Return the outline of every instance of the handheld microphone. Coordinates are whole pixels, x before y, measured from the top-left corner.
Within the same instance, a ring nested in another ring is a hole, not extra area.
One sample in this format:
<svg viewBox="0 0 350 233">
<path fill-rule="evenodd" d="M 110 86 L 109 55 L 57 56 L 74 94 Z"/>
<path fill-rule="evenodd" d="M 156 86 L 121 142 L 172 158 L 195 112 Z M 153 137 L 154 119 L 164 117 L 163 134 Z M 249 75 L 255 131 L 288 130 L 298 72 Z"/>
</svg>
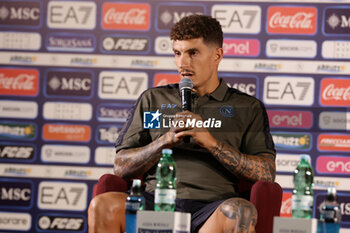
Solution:
<svg viewBox="0 0 350 233">
<path fill-rule="evenodd" d="M 191 111 L 191 96 L 192 92 L 193 84 L 192 80 L 189 78 L 184 78 L 180 80 L 179 86 L 181 97 L 181 103 L 182 111 L 187 111 L 185 110 Z M 185 144 L 190 142 L 190 138 L 191 137 L 187 136 L 184 139 Z"/>
<path fill-rule="evenodd" d="M 182 111 L 187 111 L 185 110 L 191 111 L 191 96 L 193 85 L 193 83 L 191 79 L 189 78 L 184 78 L 180 80 L 179 86 L 181 97 L 181 103 Z"/>
</svg>

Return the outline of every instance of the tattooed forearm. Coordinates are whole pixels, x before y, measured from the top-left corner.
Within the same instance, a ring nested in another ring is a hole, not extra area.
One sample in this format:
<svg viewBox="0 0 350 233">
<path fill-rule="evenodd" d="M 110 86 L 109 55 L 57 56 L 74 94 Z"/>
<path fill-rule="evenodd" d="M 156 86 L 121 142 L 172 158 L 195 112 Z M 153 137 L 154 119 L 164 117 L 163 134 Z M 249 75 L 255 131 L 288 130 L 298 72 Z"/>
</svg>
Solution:
<svg viewBox="0 0 350 233">
<path fill-rule="evenodd" d="M 211 149 L 211 153 L 230 171 L 234 174 L 238 176 L 242 176 L 251 181 L 264 180 L 271 182 L 273 182 L 276 174 L 274 157 L 270 154 L 248 155 L 235 151 L 228 145 L 223 145 L 220 141 L 212 151 Z"/>
<path fill-rule="evenodd" d="M 130 178 L 139 176 L 143 174 L 156 164 L 159 159 L 161 155 L 161 151 L 169 142 L 173 141 L 172 135 L 166 134 L 149 144 L 143 147 L 127 149 L 122 150 L 117 153 L 115 157 L 114 164 L 114 173 L 119 176 L 123 178 Z"/>
</svg>

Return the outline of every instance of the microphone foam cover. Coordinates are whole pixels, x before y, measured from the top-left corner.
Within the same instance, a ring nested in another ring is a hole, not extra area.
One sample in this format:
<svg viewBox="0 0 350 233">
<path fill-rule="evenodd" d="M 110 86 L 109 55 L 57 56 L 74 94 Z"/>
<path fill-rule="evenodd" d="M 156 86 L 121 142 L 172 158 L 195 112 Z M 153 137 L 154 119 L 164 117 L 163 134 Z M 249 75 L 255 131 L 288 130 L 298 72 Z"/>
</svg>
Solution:
<svg viewBox="0 0 350 233">
<path fill-rule="evenodd" d="M 182 78 L 179 83 L 179 89 L 181 90 L 185 88 L 187 88 L 192 89 L 193 87 L 193 83 L 191 79 L 189 78 Z"/>
</svg>

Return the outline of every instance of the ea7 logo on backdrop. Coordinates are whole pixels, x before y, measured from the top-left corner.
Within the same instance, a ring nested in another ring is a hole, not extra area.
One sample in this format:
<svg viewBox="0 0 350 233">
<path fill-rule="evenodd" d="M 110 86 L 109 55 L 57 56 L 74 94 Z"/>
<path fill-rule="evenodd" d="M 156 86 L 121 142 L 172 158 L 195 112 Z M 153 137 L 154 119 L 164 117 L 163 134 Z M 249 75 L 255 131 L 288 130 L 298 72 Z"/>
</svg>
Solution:
<svg viewBox="0 0 350 233">
<path fill-rule="evenodd" d="M 148 88 L 148 77 L 147 73 L 143 72 L 128 72 L 106 71 L 102 71 L 99 76 L 99 97 L 102 99 L 113 99 L 132 100 L 136 100 L 142 92 Z"/>
<path fill-rule="evenodd" d="M 317 30 L 317 8 L 313 7 L 291 7 L 273 6 L 268 8 L 267 32 L 273 34 L 315 34 Z"/>
<path fill-rule="evenodd" d="M 40 209 L 59 210 L 70 211 L 68 210 L 79 211 L 84 211 L 87 206 L 87 186 L 85 183 L 61 182 L 44 182 L 39 183 L 38 194 L 38 206 Z"/>
<path fill-rule="evenodd" d="M 156 112 L 144 112 L 143 115 L 143 128 L 146 129 L 160 129 L 161 127 L 161 117 L 160 119 L 161 114 L 158 109 Z"/>
<path fill-rule="evenodd" d="M 350 79 L 342 78 L 335 78 L 333 79 L 329 78 L 325 78 L 321 80 L 320 101 L 321 105 L 328 106 L 342 106 L 346 107 L 350 106 Z"/>
<path fill-rule="evenodd" d="M 40 8 L 40 2 L 34 1 L 0 1 L 0 25 L 19 26 L 24 26 L 22 27 L 29 26 L 40 26 L 41 21 L 40 19 L 41 15 Z"/>
<path fill-rule="evenodd" d="M 38 220 L 37 224 L 39 229 L 45 231 L 83 231 L 84 229 L 84 217 L 59 216 L 55 215 L 51 215 L 47 214 L 49 215 L 41 215 Z"/>
<path fill-rule="evenodd" d="M 260 52 L 260 43 L 258 40 L 254 39 L 235 39 L 225 38 L 223 42 L 223 46 L 224 56 L 258 56 Z"/>
<path fill-rule="evenodd" d="M 274 76 L 267 76 L 264 81 L 264 101 L 266 104 L 287 105 L 309 106 L 313 104 L 314 100 L 314 79 L 310 77 L 290 77 L 280 76 L 282 77 Z"/>
<path fill-rule="evenodd" d="M 96 140 L 100 143 L 107 143 L 114 144 L 119 136 L 121 129 L 121 127 L 119 127 L 119 128 L 113 125 L 114 126 L 99 126 L 97 130 L 96 131 L 97 135 L 96 136 Z"/>
<path fill-rule="evenodd" d="M 231 5 L 222 4 L 218 5 L 214 5 L 212 8 L 212 16 L 217 19 L 220 23 L 222 27 L 223 33 L 233 33 L 252 34 L 256 34 L 260 32 L 261 28 L 261 8 L 256 5 Z"/>
<path fill-rule="evenodd" d="M 47 20 L 47 24 L 49 28 L 66 29 L 94 29 L 96 24 L 96 4 L 91 1 L 48 1 Z"/>
<path fill-rule="evenodd" d="M 317 170 L 319 173 L 334 174 L 341 174 L 346 175 L 350 173 L 350 158 L 347 156 L 318 156 L 317 159 Z"/>
<path fill-rule="evenodd" d="M 312 137 L 311 134 L 307 133 L 284 133 L 280 132 L 282 133 L 272 133 L 273 140 L 277 149 L 288 150 L 310 150 L 311 148 Z"/>
<path fill-rule="evenodd" d="M 346 134 L 320 134 L 318 138 L 318 149 L 322 151 L 337 151 L 350 152 L 350 146 L 349 148 L 350 142 L 350 135 Z"/>
<path fill-rule="evenodd" d="M 32 193 L 33 188 L 31 183 L 27 182 L 15 182 L 1 181 L 0 184 L 0 206 L 6 206 L 14 208 L 27 208 L 31 207 L 32 203 L 33 196 Z"/>
<path fill-rule="evenodd" d="M 38 70 L 32 69 L 18 69 L 4 68 L 0 68 L 0 95 L 23 96 L 36 96 L 39 91 L 39 74 Z"/>
<path fill-rule="evenodd" d="M 113 3 L 109 2 L 103 4 L 102 21 L 102 25 L 103 29 L 112 30 L 139 30 L 144 31 L 149 29 L 150 25 L 150 11 L 151 13 L 150 5 L 145 3 L 136 4 L 126 3 Z"/>
<path fill-rule="evenodd" d="M 46 76 L 46 94 L 50 96 L 59 96 L 68 97 L 66 96 L 75 97 L 90 97 L 92 94 L 92 89 L 93 77 L 91 72 L 81 72 L 70 70 L 72 71 L 62 71 L 56 70 L 58 71 L 51 71 L 47 72 Z"/>
<path fill-rule="evenodd" d="M 20 160 L 18 161 L 32 160 L 34 157 L 35 152 L 35 148 L 34 146 L 24 145 L 0 145 L 0 161 L 3 160 Z"/>
<path fill-rule="evenodd" d="M 324 32 L 327 34 L 342 34 L 349 35 L 350 31 L 350 7 L 344 7 L 340 8 L 329 8 L 325 10 L 323 25 L 324 23 Z"/>
<path fill-rule="evenodd" d="M 313 122 L 313 113 L 310 111 L 293 111 L 271 110 L 267 110 L 267 113 L 269 117 L 269 123 L 271 128 L 309 128 L 312 126 Z"/>
<path fill-rule="evenodd" d="M 157 29 L 162 30 L 168 30 L 182 18 L 191 15 L 196 14 L 203 15 L 205 11 L 204 6 L 200 5 L 178 4 L 174 4 L 168 3 L 170 4 L 162 4 L 158 6 L 158 10 L 157 11 L 158 15 L 157 20 Z"/>
<path fill-rule="evenodd" d="M 103 39 L 102 43 L 102 47 L 105 52 L 147 52 L 149 49 L 149 42 L 147 38 L 128 37 L 114 36 L 108 36 Z"/>
<path fill-rule="evenodd" d="M 257 79 L 253 77 L 238 77 L 240 78 L 233 77 L 235 78 L 228 77 L 224 77 L 224 79 L 227 83 L 228 86 L 233 88 L 237 89 L 242 92 L 252 96 L 257 96 Z"/>
</svg>

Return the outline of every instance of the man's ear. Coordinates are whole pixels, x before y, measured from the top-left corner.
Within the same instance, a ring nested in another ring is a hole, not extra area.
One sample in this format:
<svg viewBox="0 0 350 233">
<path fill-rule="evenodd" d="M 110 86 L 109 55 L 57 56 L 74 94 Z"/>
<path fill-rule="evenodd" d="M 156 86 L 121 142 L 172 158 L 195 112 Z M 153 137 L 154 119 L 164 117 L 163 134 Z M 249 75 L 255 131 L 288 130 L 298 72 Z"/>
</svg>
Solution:
<svg viewBox="0 0 350 233">
<path fill-rule="evenodd" d="M 216 61 L 220 61 L 222 59 L 223 55 L 223 49 L 221 48 L 217 48 L 216 50 L 216 54 L 215 57 L 216 55 L 215 59 Z"/>
</svg>

